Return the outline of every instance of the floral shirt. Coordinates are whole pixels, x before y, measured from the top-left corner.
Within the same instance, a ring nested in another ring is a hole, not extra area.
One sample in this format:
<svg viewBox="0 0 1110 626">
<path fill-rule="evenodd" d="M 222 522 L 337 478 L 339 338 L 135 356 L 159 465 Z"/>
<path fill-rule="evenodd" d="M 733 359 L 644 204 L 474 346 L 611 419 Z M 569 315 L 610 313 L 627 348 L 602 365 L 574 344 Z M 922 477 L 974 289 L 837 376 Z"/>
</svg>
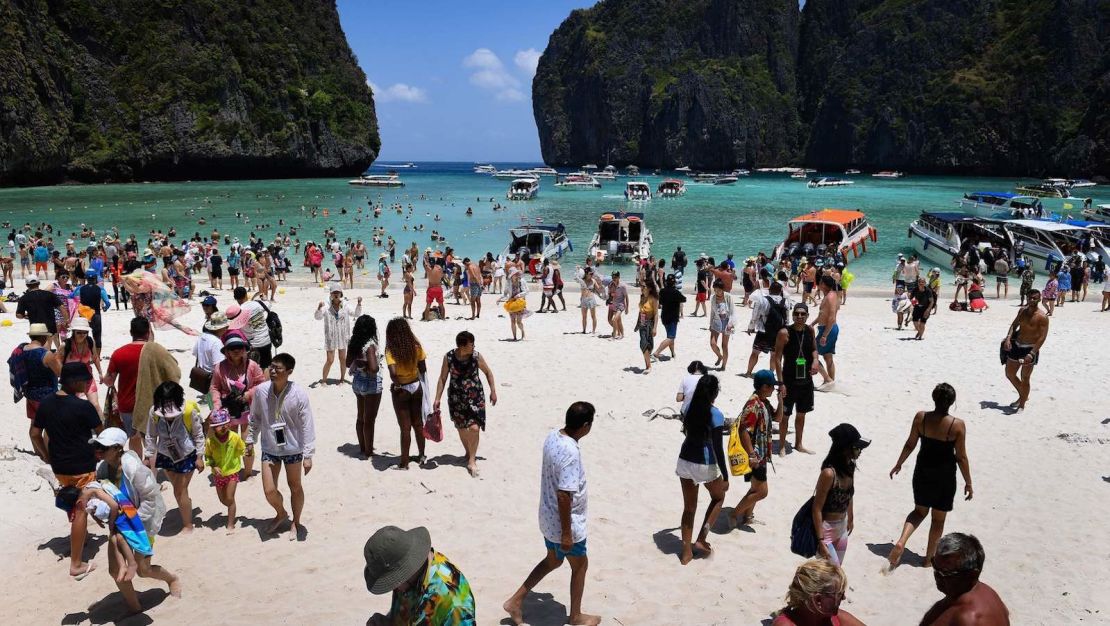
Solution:
<svg viewBox="0 0 1110 626">
<path fill-rule="evenodd" d="M 756 468 L 765 466 L 771 451 L 771 439 L 770 426 L 772 414 L 769 403 L 754 392 L 745 404 L 740 417 L 740 424 L 748 431 L 751 438 L 754 453 L 751 466 Z"/>
<path fill-rule="evenodd" d="M 461 571 L 442 554 L 433 551 L 423 583 L 404 592 L 394 592 L 391 612 L 394 626 L 475 626 L 475 603 L 469 583 Z"/>
</svg>

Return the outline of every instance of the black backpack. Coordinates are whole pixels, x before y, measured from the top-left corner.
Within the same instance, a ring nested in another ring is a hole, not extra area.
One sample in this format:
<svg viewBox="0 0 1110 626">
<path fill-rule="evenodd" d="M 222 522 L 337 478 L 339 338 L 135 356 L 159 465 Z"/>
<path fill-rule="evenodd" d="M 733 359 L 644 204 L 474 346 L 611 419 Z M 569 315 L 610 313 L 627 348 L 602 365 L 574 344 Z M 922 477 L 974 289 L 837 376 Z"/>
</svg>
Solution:
<svg viewBox="0 0 1110 626">
<path fill-rule="evenodd" d="M 786 322 L 787 312 L 785 304 L 785 298 L 781 301 L 776 301 L 770 296 L 765 296 L 769 307 L 764 323 L 764 331 L 765 335 L 774 341 L 780 330 L 786 326 Z"/>
<path fill-rule="evenodd" d="M 283 328 L 279 317 L 276 312 L 269 309 L 265 304 L 260 301 L 259 303 L 267 313 L 266 322 L 269 332 L 271 342 L 274 347 L 280 347 L 283 342 Z"/>
</svg>

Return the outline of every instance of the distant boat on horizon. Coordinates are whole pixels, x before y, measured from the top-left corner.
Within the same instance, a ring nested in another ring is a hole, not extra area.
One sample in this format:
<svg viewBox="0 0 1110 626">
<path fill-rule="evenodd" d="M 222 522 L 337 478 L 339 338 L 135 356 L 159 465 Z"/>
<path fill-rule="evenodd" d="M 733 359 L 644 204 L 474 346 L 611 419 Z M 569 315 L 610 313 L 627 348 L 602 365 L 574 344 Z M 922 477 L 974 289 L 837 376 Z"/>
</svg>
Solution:
<svg viewBox="0 0 1110 626">
<path fill-rule="evenodd" d="M 407 162 L 402 164 L 372 164 L 371 167 L 382 168 L 397 169 L 402 168 L 406 169 L 417 168 L 417 165 L 411 162 Z"/>
</svg>

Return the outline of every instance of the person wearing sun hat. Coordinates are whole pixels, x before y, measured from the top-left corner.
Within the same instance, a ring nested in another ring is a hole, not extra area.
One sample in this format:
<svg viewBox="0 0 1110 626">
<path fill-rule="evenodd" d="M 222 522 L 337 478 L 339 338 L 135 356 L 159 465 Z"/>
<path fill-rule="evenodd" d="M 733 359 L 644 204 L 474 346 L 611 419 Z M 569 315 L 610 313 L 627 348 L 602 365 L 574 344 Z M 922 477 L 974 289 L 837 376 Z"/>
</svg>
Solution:
<svg viewBox="0 0 1110 626">
<path fill-rule="evenodd" d="M 44 323 L 32 323 L 28 330 L 29 342 L 16 345 L 7 361 L 17 402 L 21 398 L 26 398 L 26 417 L 34 421 L 41 401 L 55 393 L 58 385 L 57 376 L 47 363 L 47 359 L 51 352 L 46 348 L 52 334 Z"/>
<path fill-rule="evenodd" d="M 205 444 L 204 461 L 211 470 L 218 498 L 227 508 L 226 520 L 226 528 L 229 533 L 236 527 L 236 512 L 235 493 L 243 466 L 243 459 L 246 449 L 243 440 L 231 425 L 231 417 L 227 409 L 217 409 L 208 416 L 208 434 Z"/>
<path fill-rule="evenodd" d="M 407 531 L 395 526 L 385 526 L 376 531 L 364 545 L 364 577 L 367 588 L 372 594 L 379 595 L 392 592 L 392 604 L 388 615 L 374 614 L 367 626 L 383 626 L 397 624 L 416 624 L 470 626 L 476 625 L 475 602 L 469 583 L 460 570 L 443 555 L 432 548 L 429 531 L 424 527 L 417 527 Z"/>
</svg>

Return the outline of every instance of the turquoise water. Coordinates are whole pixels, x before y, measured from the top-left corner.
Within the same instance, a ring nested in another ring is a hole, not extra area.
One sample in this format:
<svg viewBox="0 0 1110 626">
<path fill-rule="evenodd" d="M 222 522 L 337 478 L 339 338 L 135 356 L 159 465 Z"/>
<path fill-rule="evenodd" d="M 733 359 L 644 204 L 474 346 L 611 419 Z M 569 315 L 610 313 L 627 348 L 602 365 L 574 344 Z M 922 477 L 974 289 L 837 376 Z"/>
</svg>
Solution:
<svg viewBox="0 0 1110 626">
<path fill-rule="evenodd" d="M 178 238 L 210 233 L 213 228 L 245 239 L 254 226 L 271 225 L 259 232 L 269 241 L 278 230 L 278 220 L 284 218 L 287 225 L 300 225 L 300 240 L 319 239 L 324 227 L 334 227 L 340 235 L 370 240 L 370 227 L 381 224 L 404 248 L 413 240 L 422 248 L 435 245 L 429 237 L 433 227 L 447 237 L 447 243 L 464 255 L 498 254 L 508 242 L 507 228 L 520 223 L 521 217 L 565 224 L 575 246 L 574 260 L 582 260 L 601 213 L 625 210 L 643 211 L 654 238 L 653 253 L 668 259 L 678 244 L 692 257 L 703 251 L 720 259 L 729 251 L 740 257 L 771 250 L 785 236 L 787 219 L 825 206 L 864 210 L 880 237 L 852 267 L 859 281 L 868 285 L 887 284 L 897 251 L 911 251 L 906 227 L 922 210 L 953 210 L 963 193 L 973 191 L 1012 191 L 1018 180 L 1006 179 L 911 176 L 896 180 L 875 179 L 867 175 L 844 177 L 856 181 L 852 187 L 812 189 L 784 174 L 754 174 L 729 187 L 688 183 L 686 196 L 673 199 L 656 198 L 646 203 L 626 203 L 623 198 L 625 178 L 603 182 L 600 190 L 568 192 L 555 190 L 552 177 L 543 177 L 537 199 L 512 203 L 504 199 L 510 182 L 472 173 L 471 163 L 417 163 L 418 168 L 397 170 L 407 186 L 401 189 L 373 190 L 348 186 L 346 179 L 310 179 L 160 183 L 0 189 L 0 219 L 16 226 L 47 221 L 65 235 L 78 230 L 83 222 L 100 232 L 116 227 L 124 236 L 133 233 L 143 242 L 151 229 L 177 227 Z M 413 223 L 424 223 L 424 233 L 402 232 L 403 216 L 386 209 L 378 220 L 366 216 L 359 225 L 355 209 L 379 198 L 387 205 L 396 202 L 414 205 Z M 1045 199 L 1046 206 L 1053 211 L 1079 213 L 1083 200 Z M 1098 203 L 1110 202 L 1110 185 L 1078 190 Z M 311 218 L 301 207 L 329 209 L 330 217 Z M 663 176 L 642 176 L 655 189 Z M 494 163 L 500 169 L 537 164 Z M 236 218 L 236 211 L 250 217 L 250 224 Z M 493 212 L 490 199 L 507 208 Z M 202 214 L 208 222 L 204 227 L 195 223 Z M 472 218 L 465 215 L 467 206 L 475 209 Z M 437 213 L 443 221 L 432 222 Z"/>
</svg>

